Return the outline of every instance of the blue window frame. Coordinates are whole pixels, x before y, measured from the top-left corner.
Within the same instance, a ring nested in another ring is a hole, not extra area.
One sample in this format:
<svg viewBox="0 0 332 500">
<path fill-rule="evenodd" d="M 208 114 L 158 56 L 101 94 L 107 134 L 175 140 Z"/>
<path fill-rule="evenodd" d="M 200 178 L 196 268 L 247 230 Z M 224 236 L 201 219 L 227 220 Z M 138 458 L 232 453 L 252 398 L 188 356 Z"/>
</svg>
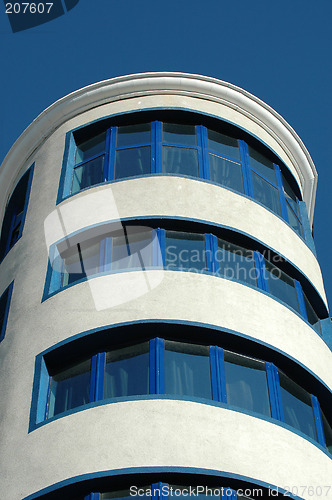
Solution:
<svg viewBox="0 0 332 500">
<path fill-rule="evenodd" d="M 104 131 L 90 134 L 81 129 L 68 135 L 61 183 L 58 197 L 59 201 L 84 189 L 106 182 L 151 174 L 180 175 L 207 180 L 252 198 L 286 221 L 298 235 L 304 238 L 304 233 L 299 206 L 299 200 L 289 181 L 290 173 L 286 177 L 283 171 L 288 172 L 285 166 L 281 167 L 269 159 L 270 153 L 262 153 L 243 140 L 199 124 L 172 123 L 156 121 L 130 124 L 130 117 L 128 125 L 112 126 Z"/>
<path fill-rule="evenodd" d="M 1 231 L 0 244 L 0 262 L 20 238 L 22 235 L 28 204 L 32 180 L 33 170 L 33 165 L 22 177 L 16 186 L 9 200 L 6 208 Z"/>
<path fill-rule="evenodd" d="M 7 323 L 9 312 L 11 298 L 13 286 L 13 281 L 1 296 L 0 299 L 0 342 L 4 339 L 6 330 Z"/>
<path fill-rule="evenodd" d="M 313 327 L 318 334 L 322 336 L 320 321 L 318 316 L 304 292 L 300 283 L 265 258 L 260 252 L 247 249 L 210 233 L 197 232 L 124 225 L 122 230 L 88 238 L 82 233 L 81 242 L 71 246 L 62 242 L 50 250 L 50 255 L 57 255 L 49 267 L 45 287 L 44 298 L 49 296 L 72 284 L 102 274 L 122 271 L 151 269 L 163 266 L 165 270 L 187 271 L 201 273 L 209 273 L 263 290 L 291 308 Z M 64 251 L 60 252 L 61 247 L 65 247 Z M 159 245 L 160 252 L 156 251 Z"/>
<path fill-rule="evenodd" d="M 232 408 L 281 421 L 317 442 L 331 451 L 331 424 L 321 410 L 317 399 L 280 370 L 272 363 L 224 349 L 218 346 L 209 346 L 154 338 L 148 341 L 106 351 L 104 350 L 65 366 L 61 363 L 58 369 L 48 370 L 43 356 L 40 374 L 38 404 L 40 410 L 37 414 L 37 424 L 77 408 L 83 409 L 88 403 L 155 394 L 173 397 L 181 397 L 220 402 Z"/>
</svg>

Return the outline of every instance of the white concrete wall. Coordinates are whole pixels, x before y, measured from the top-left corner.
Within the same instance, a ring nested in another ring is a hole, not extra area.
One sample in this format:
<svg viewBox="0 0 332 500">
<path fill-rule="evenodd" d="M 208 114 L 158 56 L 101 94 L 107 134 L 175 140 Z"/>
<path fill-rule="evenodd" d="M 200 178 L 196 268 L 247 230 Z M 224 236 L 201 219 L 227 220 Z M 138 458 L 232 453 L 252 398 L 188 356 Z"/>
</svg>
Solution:
<svg viewBox="0 0 332 500">
<path fill-rule="evenodd" d="M 125 180 L 93 188 L 83 192 L 61 203 L 57 209 L 61 221 L 60 232 L 53 224 L 49 233 L 50 242 L 54 243 L 63 238 L 64 234 L 69 235 L 86 227 L 118 219 L 161 216 L 160 217 L 196 219 L 222 225 L 250 235 L 281 255 L 300 269 L 316 288 L 326 305 L 326 297 L 320 268 L 315 256 L 301 238 L 282 220 L 271 212 L 252 200 L 219 186 L 186 178 L 161 176 Z M 145 225 L 144 219 L 141 225 Z"/>
<path fill-rule="evenodd" d="M 6 449 L 16 450 L 15 454 L 7 454 L 8 459 L 2 468 L 2 491 L 12 492 L 7 499 L 19 500 L 24 496 L 60 481 L 83 474 L 107 470 L 135 467 L 187 467 L 209 469 L 243 475 L 282 488 L 296 486 L 311 486 L 315 488 L 328 484 L 332 471 L 332 462 L 327 455 L 310 442 L 278 425 L 237 412 L 222 408 L 187 401 L 167 400 L 150 400 L 115 403 L 89 409 L 54 421 L 31 433 L 27 438 L 20 427 L 13 422 L 13 427 L 16 431 L 14 439 L 5 438 Z M 306 492 L 304 499 L 316 498 Z M 134 479 L 129 478 L 129 486 L 136 483 Z M 324 498 L 332 498 L 330 491 Z"/>
</svg>

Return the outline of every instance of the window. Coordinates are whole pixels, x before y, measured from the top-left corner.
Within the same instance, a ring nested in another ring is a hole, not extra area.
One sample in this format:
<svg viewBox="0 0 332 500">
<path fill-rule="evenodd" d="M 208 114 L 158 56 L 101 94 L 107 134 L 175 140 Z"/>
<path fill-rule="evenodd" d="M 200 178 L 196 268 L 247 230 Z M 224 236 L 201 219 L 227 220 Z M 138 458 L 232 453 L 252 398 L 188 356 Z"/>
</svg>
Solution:
<svg viewBox="0 0 332 500">
<path fill-rule="evenodd" d="M 73 345 L 59 357 L 55 350 L 51 358 L 49 352 L 39 357 L 41 365 L 39 385 L 40 389 L 39 399 L 32 402 L 42 410 L 36 412 L 36 425 L 75 409 L 83 409 L 88 404 L 105 401 L 109 403 L 113 400 L 155 395 L 168 397 L 197 399 L 202 402 L 216 401 L 231 408 L 283 422 L 314 440 L 331 451 L 332 441 L 331 423 L 321 409 L 317 399 L 273 364 L 241 353 L 225 350 L 219 346 L 203 345 L 157 338 L 142 342 L 113 348 L 102 348 L 96 353 L 85 352 L 80 359 L 73 361 Z M 316 426 L 320 421 L 322 429 L 318 432 Z M 63 359 L 72 360 L 66 364 Z"/>
<path fill-rule="evenodd" d="M 163 144 L 162 149 L 162 172 L 170 174 L 181 174 L 195 177 L 199 177 L 199 163 L 196 132 L 196 127 L 191 125 L 174 124 L 164 123 L 162 131 Z"/>
<path fill-rule="evenodd" d="M 188 232 L 173 231 L 167 230 L 165 232 L 166 247 L 165 256 L 165 269 L 173 269 L 199 271 L 207 270 L 206 264 L 205 249 L 205 238 L 203 234 L 199 234 Z"/>
<path fill-rule="evenodd" d="M 81 242 L 71 246 L 68 240 L 64 240 L 49 251 L 57 257 L 49 267 L 44 296 L 46 297 L 70 285 L 104 273 L 159 268 L 163 266 L 165 270 L 170 270 L 206 273 L 232 280 L 263 290 L 293 309 L 313 327 L 318 334 L 322 335 L 319 318 L 304 292 L 300 283 L 263 257 L 261 253 L 240 246 L 210 233 L 204 233 L 138 226 L 124 225 L 122 231 L 118 230 L 111 232 L 108 226 L 104 234 L 89 238 L 82 232 Z"/>
<path fill-rule="evenodd" d="M 325 436 L 326 446 L 327 450 L 332 454 L 332 426 L 331 424 L 326 417 L 324 413 L 325 412 L 321 412 L 322 418 L 323 428 Z"/>
<path fill-rule="evenodd" d="M 104 176 L 105 155 L 106 141 L 106 132 L 100 134 L 77 145 L 75 155 L 71 193 L 74 194 L 86 188 L 103 182 Z"/>
<path fill-rule="evenodd" d="M 91 359 L 89 359 L 61 370 L 51 376 L 50 381 L 50 386 L 48 410 L 48 418 L 50 418 L 64 412 L 83 405 L 89 403 L 91 369 Z"/>
<path fill-rule="evenodd" d="M 124 125 L 107 127 L 106 121 L 102 132 L 101 129 L 103 122 L 95 125 L 98 129 L 97 133 L 89 132 L 90 128 L 83 128 L 68 135 L 65 161 L 59 193 L 59 201 L 84 189 L 106 182 L 154 174 L 187 176 L 207 180 L 250 197 L 260 203 L 286 221 L 299 236 L 304 237 L 304 233 L 299 208 L 298 189 L 287 168 L 270 160 L 271 153 L 262 147 L 261 151 L 240 138 L 242 132 L 224 133 L 225 124 L 220 121 L 220 130 L 209 129 L 199 123 L 193 124 L 155 121 L 130 124 L 130 120 L 137 120 L 138 113 Z"/>
<path fill-rule="evenodd" d="M 253 286 L 257 286 L 257 279 L 254 256 L 254 252 L 245 249 L 239 246 L 222 240 L 218 237 L 217 241 L 218 245 L 217 255 L 218 273 L 226 278 L 233 279 L 247 283 Z"/>
<path fill-rule="evenodd" d="M 2 226 L 0 242 L 0 260 L 2 260 L 9 251 L 12 248 L 22 235 L 26 214 L 32 179 L 33 167 L 31 167 L 22 177 L 15 188 L 10 198 L 6 208 Z"/>
<path fill-rule="evenodd" d="M 116 132 L 114 127 L 112 130 L 114 135 L 116 133 L 116 141 L 114 163 L 114 179 L 119 179 L 142 175 L 146 175 L 150 173 L 151 157 L 151 123 L 132 125 L 118 127 Z"/>
<path fill-rule="evenodd" d="M 225 361 L 224 365 L 227 397 L 227 402 L 232 405 L 268 416 L 271 416 L 265 363 L 260 361 L 226 351 L 225 350 L 224 357 Z"/>
<path fill-rule="evenodd" d="M 296 281 L 278 268 L 269 262 L 270 261 L 265 260 L 266 277 L 267 287 L 269 292 L 274 296 L 286 303 L 299 313 L 300 311 L 299 304 L 295 282 Z"/>
<path fill-rule="evenodd" d="M 283 373 L 279 371 L 279 376 L 284 417 L 286 423 L 301 431 L 313 439 L 317 440 L 317 436 L 311 399 L 310 394 Z"/>
<path fill-rule="evenodd" d="M 202 346 L 178 343 L 179 342 L 165 341 L 165 394 L 184 395 L 212 399 L 212 393 L 210 369 L 209 350 L 208 346 Z"/>
<path fill-rule="evenodd" d="M 12 293 L 13 283 L 11 283 L 11 284 L 0 297 L 0 342 L 4 339 L 6 330 L 7 322 L 9 311 L 11 297 Z"/>
<path fill-rule="evenodd" d="M 104 399 L 118 397 L 137 395 L 149 394 L 149 342 L 108 352 L 106 358 L 103 395 Z"/>
</svg>

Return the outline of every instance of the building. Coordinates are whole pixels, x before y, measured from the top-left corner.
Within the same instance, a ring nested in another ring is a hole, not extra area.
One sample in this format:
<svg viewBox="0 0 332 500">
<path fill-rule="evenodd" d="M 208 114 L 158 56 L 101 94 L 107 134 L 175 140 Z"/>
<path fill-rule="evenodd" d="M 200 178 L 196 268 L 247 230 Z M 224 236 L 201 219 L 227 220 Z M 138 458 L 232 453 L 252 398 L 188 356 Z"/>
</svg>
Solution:
<svg viewBox="0 0 332 500">
<path fill-rule="evenodd" d="M 203 76 L 175 73 L 148 73 L 121 77 L 94 84 L 68 95 L 43 111 L 14 144 L 1 166 L 1 336 L 1 490 L 6 500 L 64 499 L 101 500 L 131 496 L 165 499 L 172 486 L 174 496 L 186 496 L 189 485 L 203 496 L 221 488 L 221 498 L 249 499 L 291 496 L 295 498 L 332 498 L 331 326 L 322 277 L 311 232 L 317 179 L 316 169 L 302 141 L 280 115 L 256 97 L 233 85 Z"/>
</svg>

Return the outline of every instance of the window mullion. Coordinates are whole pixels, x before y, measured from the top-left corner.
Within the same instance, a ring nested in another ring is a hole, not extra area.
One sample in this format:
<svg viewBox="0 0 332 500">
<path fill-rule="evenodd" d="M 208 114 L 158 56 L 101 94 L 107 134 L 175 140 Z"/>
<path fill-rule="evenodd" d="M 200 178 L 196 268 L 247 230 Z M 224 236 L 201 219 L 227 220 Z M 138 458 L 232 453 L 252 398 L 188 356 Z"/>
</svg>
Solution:
<svg viewBox="0 0 332 500">
<path fill-rule="evenodd" d="M 162 122 L 156 120 L 155 125 L 155 169 L 156 173 L 162 173 Z"/>
<path fill-rule="evenodd" d="M 117 127 L 111 127 L 110 131 L 109 148 L 109 163 L 108 167 L 107 180 L 112 181 L 110 180 L 114 180 L 115 176 L 115 157 L 116 139 Z"/>
<path fill-rule="evenodd" d="M 302 287 L 299 281 L 295 279 L 294 278 L 294 282 L 298 300 L 300 313 L 303 318 L 307 321 L 308 321 L 308 317 L 305 305 L 304 297 Z"/>
<path fill-rule="evenodd" d="M 71 193 L 73 177 L 74 167 L 75 169 L 75 163 L 76 143 L 72 132 L 70 135 L 66 137 L 66 141 L 65 152 L 63 162 L 63 170 L 66 165 L 65 174 L 63 181 L 63 186 L 62 193 L 59 189 L 58 202 L 65 197 L 69 196 Z"/>
<path fill-rule="evenodd" d="M 207 165 L 208 165 L 206 160 L 207 152 L 207 141 L 205 141 L 206 132 L 206 128 L 201 125 L 197 125 L 196 128 L 197 138 L 198 152 L 199 174 L 199 178 L 205 179 L 209 179 L 207 172 Z"/>
<path fill-rule="evenodd" d="M 151 500 L 167 500 L 170 498 L 166 495 L 163 495 L 163 486 L 168 486 L 168 484 L 162 482 L 152 483 L 152 496 Z"/>
<path fill-rule="evenodd" d="M 280 407 L 280 403 L 277 389 L 277 385 L 276 374 L 277 370 L 273 363 L 266 362 L 266 371 L 268 386 L 270 403 L 271 413 L 271 417 L 281 421 Z"/>
<path fill-rule="evenodd" d="M 150 394 L 165 394 L 165 388 L 164 365 L 165 367 L 164 358 L 164 340 L 157 337 L 157 338 L 150 340 Z"/>
<path fill-rule="evenodd" d="M 236 491 L 228 487 L 222 487 L 221 490 L 221 500 L 237 500 L 237 496 Z M 231 492 L 231 494 L 228 493 Z"/>
<path fill-rule="evenodd" d="M 97 368 L 97 355 L 93 355 L 95 356 L 92 356 L 91 364 L 90 381 L 90 390 L 89 401 L 90 403 L 96 401 L 96 388 Z"/>
<path fill-rule="evenodd" d="M 242 172 L 244 183 L 244 190 L 245 194 L 251 197 L 254 197 L 253 185 L 252 182 L 249 161 L 249 153 L 248 146 L 245 141 L 241 140 L 238 140 L 239 144 L 240 156 L 242 168 Z"/>
<path fill-rule="evenodd" d="M 210 272 L 215 272 L 215 268 L 213 246 L 213 235 L 209 233 L 205 233 L 205 248 L 206 262 L 207 270 Z"/>
<path fill-rule="evenodd" d="M 313 395 L 311 395 L 312 404 L 314 416 L 316 427 L 317 436 L 319 444 L 321 444 L 325 449 L 326 445 L 325 435 L 324 431 L 322 418 L 320 406 L 317 397 Z"/>
<path fill-rule="evenodd" d="M 281 207 L 282 218 L 288 223 L 289 223 L 289 219 L 288 215 L 286 202 L 285 195 L 283 188 L 282 177 L 280 167 L 276 164 L 274 164 L 275 174 L 276 172 L 277 185 L 279 196 L 280 203 Z"/>
<path fill-rule="evenodd" d="M 224 354 L 223 349 L 217 346 L 216 349 L 216 354 L 218 370 L 219 379 L 220 395 L 219 395 L 221 403 L 227 403 L 226 379 L 225 374 L 224 358 Z"/>
<path fill-rule="evenodd" d="M 103 399 L 104 380 L 105 368 L 105 364 L 106 356 L 105 352 L 102 352 L 97 354 L 96 366 L 96 375 L 95 382 L 96 380 L 95 391 L 95 400 L 98 401 Z"/>
<path fill-rule="evenodd" d="M 158 253 L 158 266 L 163 267 L 165 266 L 166 260 L 166 247 L 165 240 L 166 242 L 165 234 L 165 230 L 160 228 L 157 229 L 159 248 L 160 246 L 160 250 Z"/>
<path fill-rule="evenodd" d="M 157 337 L 156 340 L 156 394 L 165 394 L 165 366 L 164 357 L 165 343 L 163 339 Z"/>
<path fill-rule="evenodd" d="M 256 270 L 257 280 L 257 286 L 262 290 L 269 292 L 268 285 L 266 277 L 266 270 L 264 258 L 262 254 L 256 251 L 254 251 L 255 266 Z"/>
<path fill-rule="evenodd" d="M 220 401 L 220 380 L 217 359 L 216 346 L 209 346 L 210 354 L 210 365 L 211 375 L 212 395 L 212 399 L 216 401 Z"/>
<path fill-rule="evenodd" d="M 111 129 L 108 129 L 106 134 L 105 153 L 104 162 L 103 177 L 103 181 L 106 182 L 110 180 L 111 180 L 110 175 L 110 155 L 112 136 Z"/>
</svg>

